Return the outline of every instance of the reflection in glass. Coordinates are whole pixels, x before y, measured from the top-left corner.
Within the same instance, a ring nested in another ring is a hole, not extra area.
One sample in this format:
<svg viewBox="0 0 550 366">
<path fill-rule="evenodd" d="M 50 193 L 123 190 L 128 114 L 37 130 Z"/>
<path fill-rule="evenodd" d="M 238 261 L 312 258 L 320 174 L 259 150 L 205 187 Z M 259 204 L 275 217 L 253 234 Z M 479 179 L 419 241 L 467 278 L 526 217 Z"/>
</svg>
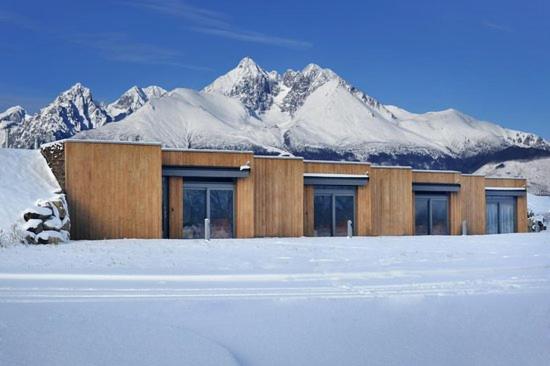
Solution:
<svg viewBox="0 0 550 366">
<path fill-rule="evenodd" d="M 487 202 L 486 207 L 486 233 L 489 234 L 497 234 L 498 232 L 498 203 L 496 202 Z"/>
<path fill-rule="evenodd" d="M 415 235 L 429 235 L 429 199 L 422 197 L 415 197 Z"/>
<path fill-rule="evenodd" d="M 207 216 L 206 208 L 206 189 L 184 189 L 184 214 L 183 237 L 187 239 L 200 238 L 204 238 L 204 220 Z"/>
<path fill-rule="evenodd" d="M 514 219 L 515 215 L 514 210 L 514 205 L 512 200 L 507 200 L 500 203 L 500 233 L 513 233 L 515 228 L 515 224 Z"/>
<path fill-rule="evenodd" d="M 348 220 L 352 220 L 353 224 L 354 212 L 354 197 L 352 196 L 335 195 L 335 236 L 347 236 L 347 224 Z"/>
<path fill-rule="evenodd" d="M 210 214 L 211 234 L 212 238 L 229 238 L 233 237 L 233 190 L 210 190 Z"/>
<path fill-rule="evenodd" d="M 447 199 L 431 199 L 431 216 L 432 221 L 431 234 L 434 235 L 448 235 L 448 203 Z"/>
<path fill-rule="evenodd" d="M 332 236 L 332 195 L 314 195 L 314 236 Z"/>
</svg>

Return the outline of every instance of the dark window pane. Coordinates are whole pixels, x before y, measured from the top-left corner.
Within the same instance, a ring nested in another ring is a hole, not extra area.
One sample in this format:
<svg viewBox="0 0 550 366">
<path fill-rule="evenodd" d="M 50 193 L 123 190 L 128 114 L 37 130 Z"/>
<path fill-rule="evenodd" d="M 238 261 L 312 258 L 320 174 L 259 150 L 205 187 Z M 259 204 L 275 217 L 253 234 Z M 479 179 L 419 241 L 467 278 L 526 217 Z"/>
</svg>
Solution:
<svg viewBox="0 0 550 366">
<path fill-rule="evenodd" d="M 431 235 L 448 235 L 448 203 L 447 199 L 431 199 L 431 204 L 432 226 Z"/>
<path fill-rule="evenodd" d="M 335 236 L 347 236 L 347 221 L 351 219 L 353 224 L 354 217 L 354 196 L 343 196 L 335 195 Z"/>
<path fill-rule="evenodd" d="M 486 207 L 486 233 L 489 234 L 497 234 L 498 232 L 498 203 L 496 202 L 487 202 Z"/>
<path fill-rule="evenodd" d="M 162 196 L 162 232 L 163 238 L 169 238 L 169 201 L 168 182 L 168 178 L 163 176 L 162 181 L 162 191 L 163 189 Z"/>
<path fill-rule="evenodd" d="M 210 214 L 211 234 L 212 238 L 229 238 L 233 237 L 233 191 L 229 190 L 210 190 Z"/>
<path fill-rule="evenodd" d="M 515 217 L 514 202 L 511 200 L 508 200 L 500 202 L 500 210 L 499 214 L 500 218 L 500 233 L 513 233 L 515 230 Z"/>
<path fill-rule="evenodd" d="M 332 236 L 332 195 L 314 195 L 314 236 Z"/>
<path fill-rule="evenodd" d="M 196 238 L 204 238 L 204 219 L 207 217 L 206 212 L 206 190 L 190 189 L 184 189 L 184 214 L 183 237 L 187 239 Z"/>
<path fill-rule="evenodd" d="M 429 235 L 429 199 L 422 197 L 415 197 L 415 235 Z"/>
</svg>

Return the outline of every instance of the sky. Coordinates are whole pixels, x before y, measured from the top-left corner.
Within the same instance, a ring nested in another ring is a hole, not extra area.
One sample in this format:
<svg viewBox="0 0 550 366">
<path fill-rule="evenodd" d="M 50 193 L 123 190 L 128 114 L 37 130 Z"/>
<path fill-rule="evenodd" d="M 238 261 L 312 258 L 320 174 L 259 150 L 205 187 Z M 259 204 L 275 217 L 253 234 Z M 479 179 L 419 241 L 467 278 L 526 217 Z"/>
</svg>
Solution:
<svg viewBox="0 0 550 366">
<path fill-rule="evenodd" d="M 498 123 L 506 127 L 534 132 L 550 140 L 550 1 L 469 1 L 332 1 L 302 1 L 124 0 L 69 1 L 57 0 L 1 0 L 0 8 L 0 110 L 19 104 L 33 112 L 49 103 L 61 92 L 79 81 L 92 90 L 95 99 L 107 102 L 114 100 L 132 86 L 158 85 L 168 89 L 179 87 L 199 89 L 234 67 L 246 55 L 268 70 L 301 69 L 311 62 L 330 68 L 349 82 L 385 104 L 393 104 L 416 113 L 453 108 L 478 118 Z"/>
</svg>

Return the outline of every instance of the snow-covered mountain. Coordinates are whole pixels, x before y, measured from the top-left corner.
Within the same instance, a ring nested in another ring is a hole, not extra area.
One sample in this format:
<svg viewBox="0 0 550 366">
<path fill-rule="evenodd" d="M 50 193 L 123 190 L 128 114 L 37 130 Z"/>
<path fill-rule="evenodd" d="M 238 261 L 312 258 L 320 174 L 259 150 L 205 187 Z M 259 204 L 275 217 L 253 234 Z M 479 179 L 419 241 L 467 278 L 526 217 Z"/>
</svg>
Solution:
<svg viewBox="0 0 550 366">
<path fill-rule="evenodd" d="M 519 177 L 528 179 L 528 191 L 537 195 L 550 195 L 550 158 L 539 158 L 541 159 L 525 160 L 512 160 L 494 163 L 489 163 L 478 169 L 476 173 L 483 174 L 489 176 L 505 178 L 517 178 Z"/>
<path fill-rule="evenodd" d="M 9 128 L 13 128 L 21 124 L 28 116 L 26 111 L 23 107 L 19 106 L 9 107 L 6 111 L 0 113 L 0 146 L 5 146 L 5 141 L 7 137 L 7 131 Z"/>
<path fill-rule="evenodd" d="M 107 106 L 95 100 L 89 88 L 77 83 L 69 89 L 60 94 L 53 102 L 33 115 L 28 115 L 22 107 L 12 107 L 0 115 L 0 121 L 13 121 L 10 126 L 10 147 L 27 148 L 32 148 L 34 145 L 70 137 L 79 132 L 97 128 L 109 123 L 117 121 L 131 114 L 153 98 L 159 97 L 167 91 L 157 86 L 152 86 L 145 88 L 133 87 L 122 95 L 119 99 Z"/>
<path fill-rule="evenodd" d="M 128 90 L 118 99 L 107 106 L 106 110 L 113 120 L 114 121 L 119 121 L 136 111 L 151 99 L 160 97 L 167 92 L 166 90 L 157 86 L 151 86 L 144 88 L 134 86 Z"/>
<path fill-rule="evenodd" d="M 76 134 L 78 138 L 117 140 L 153 140 L 161 142 L 168 147 L 238 149 L 252 149 L 259 153 L 273 153 L 288 152 L 308 158 L 366 160 L 376 163 L 410 165 L 420 168 L 457 169 L 470 172 L 489 162 L 550 156 L 550 143 L 533 134 L 506 129 L 493 123 L 481 121 L 453 109 L 421 114 L 412 113 L 392 105 L 385 105 L 347 82 L 331 70 L 311 63 L 301 70 L 288 70 L 281 74 L 276 71 L 266 71 L 248 57 L 240 61 L 236 68 L 219 77 L 201 91 L 178 89 L 168 92 L 159 87 L 131 88 L 116 101 L 106 106 L 94 101 L 89 90 L 77 84 L 36 115 L 26 119 L 16 130 L 17 134 L 14 147 L 31 147 L 35 137 L 40 135 L 40 142 L 69 137 Z"/>
<path fill-rule="evenodd" d="M 184 89 L 177 89 L 148 104 L 119 123 L 80 133 L 79 138 L 130 140 L 155 140 L 172 147 L 251 149 L 261 152 L 272 151 L 286 151 L 309 158 L 366 160 L 384 164 L 406 164 L 422 168 L 442 168 L 472 171 L 489 161 L 550 155 L 550 143 L 533 134 L 506 129 L 493 123 L 481 121 L 453 109 L 421 114 L 412 113 L 391 105 L 385 105 L 350 84 L 331 70 L 312 64 L 301 70 L 288 70 L 282 74 L 264 70 L 250 58 L 244 58 L 234 69 L 216 79 L 200 92 Z"/>
</svg>

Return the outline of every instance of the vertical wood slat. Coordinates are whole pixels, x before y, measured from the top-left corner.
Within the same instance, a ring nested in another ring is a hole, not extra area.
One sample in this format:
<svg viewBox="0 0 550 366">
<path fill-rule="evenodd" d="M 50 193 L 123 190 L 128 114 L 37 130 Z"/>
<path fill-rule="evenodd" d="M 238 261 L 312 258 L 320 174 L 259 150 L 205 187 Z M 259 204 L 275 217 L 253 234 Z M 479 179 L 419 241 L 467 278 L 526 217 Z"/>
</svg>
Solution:
<svg viewBox="0 0 550 366">
<path fill-rule="evenodd" d="M 161 151 L 159 145 L 106 143 L 72 141 L 65 141 L 65 172 L 66 182 L 65 187 L 71 215 L 72 225 L 71 234 L 73 239 L 159 238 L 162 236 L 162 202 Z"/>
<path fill-rule="evenodd" d="M 485 234 L 486 212 L 485 179 L 484 176 L 462 175 L 460 179 L 461 181 L 461 192 L 460 197 L 462 204 L 462 220 L 466 220 L 468 234 L 473 235 L 478 235 Z"/>
<path fill-rule="evenodd" d="M 302 236 L 304 231 L 303 202 L 303 160 L 294 158 L 256 157 L 254 163 L 255 168 L 251 171 L 254 177 L 255 187 L 254 195 L 255 199 L 255 236 L 262 237 L 291 237 Z"/>
<path fill-rule="evenodd" d="M 179 239 L 183 238 L 183 177 L 168 177 L 169 195 L 169 238 L 174 239 Z"/>
<path fill-rule="evenodd" d="M 412 178 L 412 169 L 404 167 L 399 168 L 371 167 L 369 183 L 371 191 L 373 226 L 373 235 L 413 235 L 414 222 L 412 213 L 413 209 Z"/>
</svg>

